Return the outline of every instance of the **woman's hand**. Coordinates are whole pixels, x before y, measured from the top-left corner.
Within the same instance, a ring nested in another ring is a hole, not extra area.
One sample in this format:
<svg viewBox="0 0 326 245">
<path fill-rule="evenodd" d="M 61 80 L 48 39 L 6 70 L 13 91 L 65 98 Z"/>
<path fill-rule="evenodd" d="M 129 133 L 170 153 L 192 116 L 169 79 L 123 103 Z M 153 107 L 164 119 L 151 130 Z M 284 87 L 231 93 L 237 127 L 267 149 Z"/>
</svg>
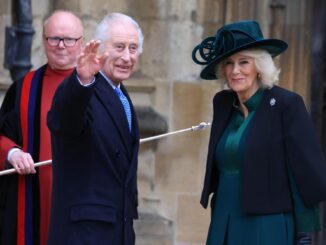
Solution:
<svg viewBox="0 0 326 245">
<path fill-rule="evenodd" d="M 298 232 L 296 235 L 296 243 L 294 244 L 299 245 L 312 245 L 312 233 L 306 232 Z"/>
</svg>

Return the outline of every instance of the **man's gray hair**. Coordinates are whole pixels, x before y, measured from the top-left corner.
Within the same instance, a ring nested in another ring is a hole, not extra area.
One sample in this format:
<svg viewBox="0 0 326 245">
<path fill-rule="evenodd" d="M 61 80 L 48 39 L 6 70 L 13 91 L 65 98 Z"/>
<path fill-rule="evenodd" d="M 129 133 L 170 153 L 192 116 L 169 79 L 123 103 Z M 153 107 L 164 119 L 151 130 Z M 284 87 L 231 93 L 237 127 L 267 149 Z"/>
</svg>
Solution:
<svg viewBox="0 0 326 245">
<path fill-rule="evenodd" d="M 109 38 L 110 32 L 109 34 L 109 29 L 110 27 L 113 23 L 122 22 L 126 21 L 134 25 L 137 31 L 138 35 L 138 52 L 142 54 L 143 48 L 143 41 L 144 37 L 143 36 L 142 31 L 139 25 L 134 19 L 129 16 L 119 13 L 111 13 L 107 15 L 106 15 L 98 25 L 95 32 L 95 39 L 100 40 L 101 42 L 100 47 L 100 51 L 104 51 L 104 46 L 106 42 Z"/>
</svg>

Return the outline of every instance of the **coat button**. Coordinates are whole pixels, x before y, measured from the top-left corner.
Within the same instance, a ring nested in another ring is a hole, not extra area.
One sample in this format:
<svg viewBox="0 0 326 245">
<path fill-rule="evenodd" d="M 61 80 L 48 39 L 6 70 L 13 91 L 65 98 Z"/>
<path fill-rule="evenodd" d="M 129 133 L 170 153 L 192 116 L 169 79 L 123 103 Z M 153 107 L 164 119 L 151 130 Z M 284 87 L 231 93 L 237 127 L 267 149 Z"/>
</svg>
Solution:
<svg viewBox="0 0 326 245">
<path fill-rule="evenodd" d="M 115 154 L 118 158 L 120 155 L 120 150 L 118 149 L 115 150 Z"/>
</svg>

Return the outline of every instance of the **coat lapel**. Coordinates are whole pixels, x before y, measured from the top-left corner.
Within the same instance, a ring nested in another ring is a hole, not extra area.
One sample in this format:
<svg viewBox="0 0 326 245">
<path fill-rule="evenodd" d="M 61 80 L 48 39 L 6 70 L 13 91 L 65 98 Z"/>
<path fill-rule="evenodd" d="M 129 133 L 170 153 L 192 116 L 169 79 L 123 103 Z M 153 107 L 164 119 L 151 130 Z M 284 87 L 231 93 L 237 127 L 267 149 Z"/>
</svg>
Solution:
<svg viewBox="0 0 326 245">
<path fill-rule="evenodd" d="M 128 170 L 126 182 L 128 183 L 132 178 L 136 172 L 137 168 L 137 164 L 139 144 L 139 129 L 135 110 L 131 100 L 123 84 L 120 85 L 120 88 L 128 100 L 130 105 L 132 116 L 132 132 L 130 133 L 126 116 L 122 105 L 118 97 L 112 87 L 105 79 L 101 74 L 99 77 L 96 86 L 96 95 L 108 112 L 112 119 L 122 139 L 124 145 L 127 151 L 128 157 L 131 164 Z"/>
<path fill-rule="evenodd" d="M 112 119 L 120 135 L 129 157 L 130 157 L 132 141 L 132 137 L 129 131 L 127 119 L 122 105 L 117 95 L 113 89 L 110 85 L 101 74 L 99 77 L 96 86 L 96 94 L 108 112 Z"/>
<path fill-rule="evenodd" d="M 278 119 L 277 115 L 278 107 L 279 102 L 277 96 L 275 96 L 272 89 L 265 89 L 264 94 L 262 100 L 255 113 L 255 114 L 247 128 L 247 142 L 250 142 L 246 145 L 252 144 L 255 142 L 259 142 L 262 144 L 262 140 L 270 139 L 273 132 L 273 126 L 274 122 Z"/>
<path fill-rule="evenodd" d="M 231 115 L 233 102 L 236 98 L 236 96 L 232 93 L 227 92 L 225 99 L 222 99 L 214 104 L 214 109 L 216 109 L 216 111 L 214 111 L 214 116 L 212 124 L 211 135 L 210 139 L 211 138 L 212 140 L 211 145 L 212 155 L 214 154 L 217 144 L 220 139 L 228 121 Z"/>
<path fill-rule="evenodd" d="M 138 155 L 139 143 L 139 130 L 138 123 L 135 110 L 131 100 L 123 84 L 121 82 L 120 87 L 120 88 L 127 98 L 129 102 L 131 110 L 132 116 L 132 133 L 131 131 L 132 139 L 132 144 L 131 142 L 132 147 L 132 151 L 130 159 L 131 163 L 131 165 L 128 171 L 126 183 L 129 183 L 131 179 L 135 174 L 137 170 Z"/>
</svg>

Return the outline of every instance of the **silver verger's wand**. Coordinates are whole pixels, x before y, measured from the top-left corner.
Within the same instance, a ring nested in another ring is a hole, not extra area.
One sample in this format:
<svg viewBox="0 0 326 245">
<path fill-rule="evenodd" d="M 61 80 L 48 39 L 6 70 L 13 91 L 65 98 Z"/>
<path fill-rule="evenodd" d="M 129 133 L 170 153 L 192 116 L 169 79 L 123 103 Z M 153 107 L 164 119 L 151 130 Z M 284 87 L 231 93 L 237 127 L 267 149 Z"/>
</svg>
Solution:
<svg viewBox="0 0 326 245">
<path fill-rule="evenodd" d="M 154 140 L 159 139 L 176 134 L 191 131 L 196 131 L 204 129 L 206 129 L 209 125 L 210 127 L 210 123 L 201 122 L 201 123 L 195 126 L 193 126 L 189 128 L 184 129 L 171 132 L 150 137 L 142 139 L 140 139 L 140 144 L 143 143 Z"/>
<path fill-rule="evenodd" d="M 196 131 L 205 129 L 212 124 L 204 122 L 201 122 L 201 123 L 195 126 L 193 126 L 189 128 L 179 130 L 167 133 L 154 136 L 146 138 L 140 139 L 140 144 L 151 141 L 159 139 L 173 135 L 185 132 L 192 131 Z M 42 161 L 34 164 L 34 167 L 38 167 L 51 164 L 52 163 L 52 159 L 44 161 Z M 5 175 L 16 173 L 16 169 L 12 168 L 13 169 L 9 169 L 1 171 L 0 172 L 0 176 Z"/>
</svg>

